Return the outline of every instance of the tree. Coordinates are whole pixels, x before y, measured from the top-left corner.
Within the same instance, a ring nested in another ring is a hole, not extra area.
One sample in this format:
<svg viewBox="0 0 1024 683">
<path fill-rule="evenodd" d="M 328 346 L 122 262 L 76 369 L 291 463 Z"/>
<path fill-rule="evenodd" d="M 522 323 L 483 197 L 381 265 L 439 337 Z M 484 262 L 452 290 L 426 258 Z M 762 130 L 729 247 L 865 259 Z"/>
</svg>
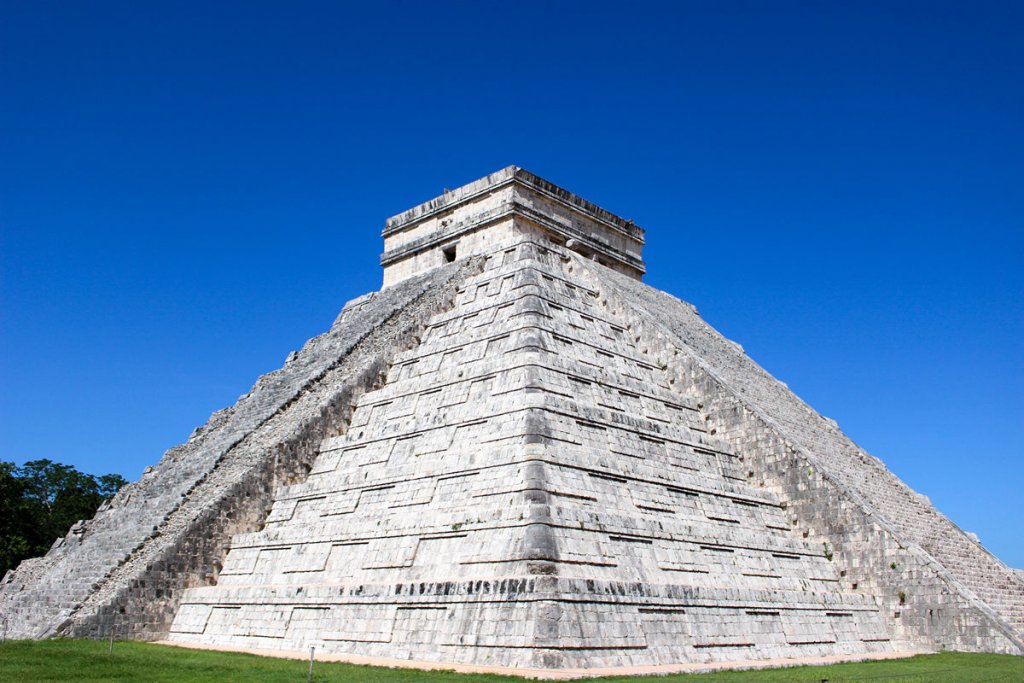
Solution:
<svg viewBox="0 0 1024 683">
<path fill-rule="evenodd" d="M 113 496 L 120 487 L 128 482 L 118 474 L 109 474 L 98 477 L 80 472 L 73 467 L 44 459 L 26 462 L 21 468 L 9 462 L 0 461 L 0 576 L 26 558 L 41 555 L 78 520 L 91 518 L 103 501 Z"/>
<path fill-rule="evenodd" d="M 25 505 L 24 494 L 25 489 L 24 482 L 17 476 L 15 464 L 0 461 L 0 576 L 22 559 L 31 555 L 31 545 L 26 534 L 30 531 L 25 524 L 32 518 Z"/>
</svg>

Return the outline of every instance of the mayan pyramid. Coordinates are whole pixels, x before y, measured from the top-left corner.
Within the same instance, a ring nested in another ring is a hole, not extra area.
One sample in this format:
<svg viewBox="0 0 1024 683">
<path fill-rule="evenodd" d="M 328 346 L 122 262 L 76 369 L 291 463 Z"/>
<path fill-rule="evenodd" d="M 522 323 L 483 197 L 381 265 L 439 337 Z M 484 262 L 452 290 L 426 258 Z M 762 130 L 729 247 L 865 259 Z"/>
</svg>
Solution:
<svg viewBox="0 0 1024 683">
<path fill-rule="evenodd" d="M 643 284 L 642 229 L 522 169 L 510 167 L 392 218 L 384 228 L 384 289 L 348 303 L 333 326 L 209 422 L 40 558 L 25 562 L 0 584 L 0 610 L 12 637 L 123 635 L 237 649 L 322 652 L 356 656 L 527 669 L 572 670 L 954 649 L 1024 654 L 1024 581 L 748 357 L 700 319 L 695 307 Z"/>
</svg>

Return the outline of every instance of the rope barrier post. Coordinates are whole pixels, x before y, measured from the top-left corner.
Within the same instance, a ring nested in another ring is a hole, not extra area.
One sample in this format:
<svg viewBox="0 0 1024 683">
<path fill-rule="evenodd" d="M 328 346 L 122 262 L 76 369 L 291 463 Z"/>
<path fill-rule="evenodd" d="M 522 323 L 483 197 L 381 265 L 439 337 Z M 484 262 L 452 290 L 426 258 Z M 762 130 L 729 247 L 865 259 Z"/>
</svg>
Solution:
<svg viewBox="0 0 1024 683">
<path fill-rule="evenodd" d="M 309 665 L 307 681 L 310 682 L 312 681 L 313 669 L 315 646 L 310 646 L 310 652 Z"/>
</svg>

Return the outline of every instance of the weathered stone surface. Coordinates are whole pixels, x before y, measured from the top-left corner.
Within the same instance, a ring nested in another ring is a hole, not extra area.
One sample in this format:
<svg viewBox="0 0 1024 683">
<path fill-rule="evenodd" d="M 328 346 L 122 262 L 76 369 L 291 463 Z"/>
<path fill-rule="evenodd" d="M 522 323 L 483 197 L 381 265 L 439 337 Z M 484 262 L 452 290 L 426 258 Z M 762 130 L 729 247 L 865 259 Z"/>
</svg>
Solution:
<svg viewBox="0 0 1024 683">
<path fill-rule="evenodd" d="M 0 605 L 28 635 L 99 632 L 116 622 L 138 636 L 225 647 L 331 652 L 400 659 L 548 669 L 568 669 L 874 653 L 940 647 L 1024 654 L 1024 582 L 840 432 L 701 320 L 692 306 L 641 284 L 643 230 L 520 169 L 512 167 L 392 218 L 385 229 L 385 290 L 350 303 L 336 325 L 211 424 L 46 557 L 27 563 L 4 583 Z"/>
<path fill-rule="evenodd" d="M 171 632 L 172 640 L 237 647 L 299 649 L 315 644 L 322 651 L 504 666 L 574 668 L 725 659 L 817 655 L 892 649 L 892 635 L 872 596 L 846 589 L 818 541 L 807 541 L 792 530 L 778 494 L 750 487 L 738 454 L 708 431 L 704 414 L 632 336 L 622 315 L 609 309 L 584 277 L 592 266 L 523 225 L 518 240 L 501 245 L 480 274 L 466 279 L 453 309 L 432 319 L 420 345 L 399 356 L 385 386 L 361 396 L 347 434 L 325 441 L 307 481 L 281 492 L 262 532 L 237 537 L 217 586 L 188 591 Z"/>
</svg>

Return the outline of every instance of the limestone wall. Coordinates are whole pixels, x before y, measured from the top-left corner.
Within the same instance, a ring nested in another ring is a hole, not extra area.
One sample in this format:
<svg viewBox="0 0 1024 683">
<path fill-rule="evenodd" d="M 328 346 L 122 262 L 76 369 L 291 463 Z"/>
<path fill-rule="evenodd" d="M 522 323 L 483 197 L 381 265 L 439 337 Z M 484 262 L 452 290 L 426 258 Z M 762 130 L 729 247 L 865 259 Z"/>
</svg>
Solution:
<svg viewBox="0 0 1024 683">
<path fill-rule="evenodd" d="M 878 460 L 857 447 L 830 421 L 818 414 L 745 355 L 740 347 L 724 338 L 700 319 L 693 307 L 666 294 L 584 263 L 603 296 L 630 315 L 630 331 L 651 347 L 705 405 L 711 425 L 739 451 L 752 455 L 745 466 L 786 500 L 792 523 L 804 527 L 808 538 L 819 538 L 851 587 L 878 595 L 892 615 L 894 628 L 908 645 L 1024 654 L 1024 582 L 901 481 Z"/>
<path fill-rule="evenodd" d="M 350 302 L 329 332 L 308 342 L 300 352 L 289 355 L 284 368 L 264 376 L 234 407 L 218 412 L 183 445 L 167 451 L 162 460 L 98 511 L 95 518 L 77 526 L 45 556 L 24 562 L 0 583 L 0 617 L 8 622 L 8 637 L 43 637 L 55 634 L 86 636 L 104 635 L 114 626 L 123 635 L 155 639 L 167 631 L 183 588 L 215 582 L 231 535 L 257 529 L 272 502 L 275 486 L 303 478 L 321 439 L 339 431 L 349 418 L 349 407 L 356 396 L 379 381 L 394 354 L 415 337 L 426 319 L 449 304 L 463 272 L 479 267 L 476 262 L 462 262 Z"/>
</svg>

